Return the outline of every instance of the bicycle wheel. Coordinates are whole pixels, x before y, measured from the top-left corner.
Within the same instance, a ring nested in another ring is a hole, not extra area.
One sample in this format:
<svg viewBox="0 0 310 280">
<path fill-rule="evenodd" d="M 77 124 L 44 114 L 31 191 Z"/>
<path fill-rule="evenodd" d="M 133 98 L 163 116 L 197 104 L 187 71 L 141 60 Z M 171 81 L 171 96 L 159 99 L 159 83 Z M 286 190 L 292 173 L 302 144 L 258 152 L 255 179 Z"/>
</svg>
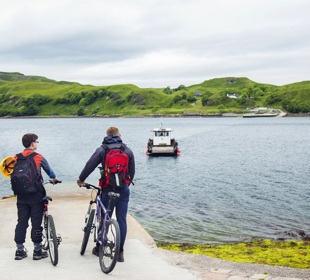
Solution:
<svg viewBox="0 0 310 280">
<path fill-rule="evenodd" d="M 102 271 L 107 274 L 113 270 L 116 264 L 118 257 L 120 249 L 120 230 L 119 225 L 117 221 L 113 219 L 111 219 L 106 222 L 106 236 L 103 241 L 101 245 L 99 247 L 99 260 L 100 266 Z"/>
<path fill-rule="evenodd" d="M 83 230 L 84 232 L 83 240 L 82 241 L 80 254 L 83 255 L 85 252 L 89 238 L 91 231 L 93 227 L 93 222 L 95 213 L 95 209 L 92 209 L 88 218 L 85 223 L 85 226 Z"/>
<path fill-rule="evenodd" d="M 47 251 L 48 249 L 48 236 L 47 231 L 48 233 L 47 226 L 47 219 L 48 219 L 46 215 L 44 215 L 44 221 L 43 225 L 44 225 L 42 233 L 42 241 L 41 246 L 43 250 Z"/>
<path fill-rule="evenodd" d="M 48 215 L 47 219 L 47 232 L 48 248 L 51 261 L 54 266 L 56 266 L 58 262 L 58 244 L 55 226 L 53 218 L 51 215 Z"/>
</svg>

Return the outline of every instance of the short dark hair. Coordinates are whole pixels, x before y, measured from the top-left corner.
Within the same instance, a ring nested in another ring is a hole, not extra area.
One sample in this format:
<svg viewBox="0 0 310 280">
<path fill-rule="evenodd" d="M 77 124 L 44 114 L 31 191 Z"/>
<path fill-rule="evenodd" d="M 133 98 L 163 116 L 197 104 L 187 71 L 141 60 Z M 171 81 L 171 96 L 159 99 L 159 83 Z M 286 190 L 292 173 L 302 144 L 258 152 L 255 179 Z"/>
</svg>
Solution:
<svg viewBox="0 0 310 280">
<path fill-rule="evenodd" d="M 39 137 L 35 134 L 31 133 L 29 133 L 25 134 L 22 138 L 22 143 L 25 148 L 29 148 L 33 142 L 35 142 L 38 138 Z"/>
</svg>

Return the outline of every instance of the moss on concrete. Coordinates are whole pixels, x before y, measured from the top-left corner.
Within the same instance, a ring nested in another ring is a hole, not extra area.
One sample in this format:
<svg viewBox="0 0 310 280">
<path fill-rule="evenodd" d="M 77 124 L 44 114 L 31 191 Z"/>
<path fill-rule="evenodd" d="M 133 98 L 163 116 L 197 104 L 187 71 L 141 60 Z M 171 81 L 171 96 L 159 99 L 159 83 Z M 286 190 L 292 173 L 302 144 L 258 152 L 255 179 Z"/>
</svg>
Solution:
<svg viewBox="0 0 310 280">
<path fill-rule="evenodd" d="M 294 241 L 296 240 L 285 241 L 257 240 L 252 242 L 220 245 L 213 245 L 209 244 L 201 245 L 179 244 L 162 243 L 157 245 L 158 247 L 169 250 L 181 251 L 195 254 L 199 254 L 231 261 L 279 266 L 303 269 L 310 269 L 310 241 Z"/>
</svg>

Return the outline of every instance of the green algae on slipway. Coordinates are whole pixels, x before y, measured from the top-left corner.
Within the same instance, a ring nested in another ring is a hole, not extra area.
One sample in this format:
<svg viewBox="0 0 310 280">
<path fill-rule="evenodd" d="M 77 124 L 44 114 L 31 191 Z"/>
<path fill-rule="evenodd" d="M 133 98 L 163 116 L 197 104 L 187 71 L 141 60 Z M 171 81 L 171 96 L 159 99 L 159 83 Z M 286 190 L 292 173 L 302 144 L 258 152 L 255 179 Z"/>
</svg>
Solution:
<svg viewBox="0 0 310 280">
<path fill-rule="evenodd" d="M 279 266 L 303 269 L 310 269 L 310 241 L 297 241 L 293 240 L 289 241 L 284 241 L 258 240 L 254 242 L 219 245 L 212 245 L 210 244 L 200 245 L 180 244 L 164 243 L 157 244 L 158 247 L 169 250 L 180 251 L 195 254 L 199 254 L 231 261 L 236 262 L 252 263 L 259 264 Z"/>
</svg>

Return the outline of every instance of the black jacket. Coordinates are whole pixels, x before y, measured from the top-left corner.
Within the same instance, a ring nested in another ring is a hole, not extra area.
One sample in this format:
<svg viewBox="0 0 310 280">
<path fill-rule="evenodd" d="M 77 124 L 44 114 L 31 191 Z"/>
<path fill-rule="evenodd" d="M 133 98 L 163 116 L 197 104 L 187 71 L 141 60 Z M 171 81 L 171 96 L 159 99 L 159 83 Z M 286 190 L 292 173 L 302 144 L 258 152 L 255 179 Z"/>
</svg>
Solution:
<svg viewBox="0 0 310 280">
<path fill-rule="evenodd" d="M 83 183 L 86 179 L 94 170 L 98 165 L 102 164 L 103 168 L 104 164 L 106 153 L 104 146 L 99 146 L 87 162 L 80 175 L 79 178 Z M 124 144 L 125 148 L 125 152 L 128 156 L 129 160 L 128 166 L 128 170 L 131 180 L 133 180 L 135 173 L 135 162 L 134 155 L 131 149 Z M 120 147 L 122 143 L 122 141 L 120 137 L 115 135 L 111 136 L 106 136 L 103 141 L 102 144 L 106 144 L 109 148 L 113 148 Z"/>
</svg>

